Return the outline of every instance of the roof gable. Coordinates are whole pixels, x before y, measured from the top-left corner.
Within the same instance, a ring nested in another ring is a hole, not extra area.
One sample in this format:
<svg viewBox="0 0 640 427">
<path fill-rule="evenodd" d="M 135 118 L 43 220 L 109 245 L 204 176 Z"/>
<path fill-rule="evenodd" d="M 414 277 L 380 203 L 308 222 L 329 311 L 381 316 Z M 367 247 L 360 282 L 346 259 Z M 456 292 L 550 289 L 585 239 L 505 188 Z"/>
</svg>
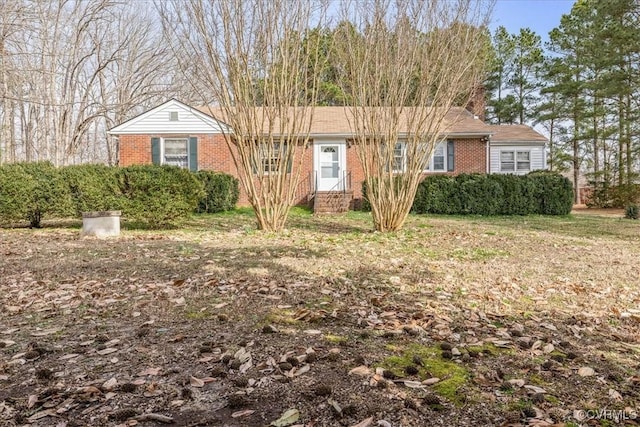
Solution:
<svg viewBox="0 0 640 427">
<path fill-rule="evenodd" d="M 228 131 L 228 126 L 212 117 L 175 99 L 172 99 L 129 120 L 109 130 L 108 133 L 113 135 L 134 134 L 188 133 L 189 134 L 199 133 L 203 134 L 218 133 L 223 133 L 223 131 Z"/>
</svg>

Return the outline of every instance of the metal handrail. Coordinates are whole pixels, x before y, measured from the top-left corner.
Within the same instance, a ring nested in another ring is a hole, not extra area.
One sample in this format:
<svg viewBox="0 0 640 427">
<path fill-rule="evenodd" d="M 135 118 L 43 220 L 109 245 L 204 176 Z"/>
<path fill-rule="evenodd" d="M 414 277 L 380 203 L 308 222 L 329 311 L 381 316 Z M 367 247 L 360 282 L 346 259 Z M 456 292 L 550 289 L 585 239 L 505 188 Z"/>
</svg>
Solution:
<svg viewBox="0 0 640 427">
<path fill-rule="evenodd" d="M 342 170 L 342 178 L 333 186 L 327 190 L 328 192 L 335 191 L 341 191 L 345 193 L 351 189 L 351 171 Z M 315 172 L 315 177 L 314 192 L 318 192 L 318 171 Z M 342 190 L 339 189 L 340 186 L 342 186 Z"/>
</svg>

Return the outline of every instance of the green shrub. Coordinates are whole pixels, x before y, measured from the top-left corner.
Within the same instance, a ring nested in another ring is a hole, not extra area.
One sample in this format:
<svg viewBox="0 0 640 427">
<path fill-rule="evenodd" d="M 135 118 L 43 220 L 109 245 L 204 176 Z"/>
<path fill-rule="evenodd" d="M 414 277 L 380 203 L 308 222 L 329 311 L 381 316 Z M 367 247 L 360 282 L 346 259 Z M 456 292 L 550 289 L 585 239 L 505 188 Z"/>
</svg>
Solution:
<svg viewBox="0 0 640 427">
<path fill-rule="evenodd" d="M 69 191 L 59 170 L 49 162 L 33 162 L 31 163 L 19 163 L 4 165 L 0 168 L 0 218 L 3 222 L 27 220 L 31 227 L 39 228 L 44 217 L 67 217 L 73 213 L 73 205 Z"/>
<path fill-rule="evenodd" d="M 215 213 L 234 209 L 238 201 L 239 195 L 239 189 L 238 180 L 233 176 L 223 173 L 208 171 L 198 171 L 195 176 L 202 182 L 206 194 L 199 202 L 197 211 L 201 213 Z"/>
<path fill-rule="evenodd" d="M 591 181 L 589 185 L 592 191 L 590 195 L 586 198 L 585 203 L 587 207 L 608 208 L 614 207 L 614 203 L 613 198 L 614 187 L 610 185 L 610 183 L 606 181 Z"/>
<path fill-rule="evenodd" d="M 371 205 L 368 196 L 368 192 L 369 192 L 366 181 L 363 181 L 362 186 L 362 191 L 363 197 L 361 205 L 360 210 L 368 212 L 371 211 Z M 400 186 L 402 181 L 398 177 L 394 177 L 393 181 L 393 185 L 395 185 L 396 191 L 399 191 Z M 373 182 L 376 182 L 375 178 Z"/>
<path fill-rule="evenodd" d="M 640 184 L 631 184 L 613 185 L 606 181 L 591 181 L 589 184 L 592 191 L 590 196 L 586 201 L 587 207 L 608 208 L 623 208 L 630 204 L 634 204 L 640 202 Z"/>
<path fill-rule="evenodd" d="M 497 214 L 506 215 L 527 215 L 534 211 L 537 205 L 535 198 L 535 185 L 532 180 L 524 176 L 510 175 L 495 174 L 488 175 L 489 179 L 499 184 L 502 190 L 502 195 L 500 201 L 500 207 Z"/>
<path fill-rule="evenodd" d="M 462 209 L 461 200 L 459 196 L 458 185 L 454 177 L 445 175 L 432 175 L 424 179 L 418 187 L 414 201 L 412 211 L 416 213 L 453 214 L 461 213 Z"/>
<path fill-rule="evenodd" d="M 494 215 L 498 214 L 502 203 L 503 192 L 499 183 L 492 180 L 488 175 L 474 174 L 468 175 L 459 175 L 455 178 L 459 183 L 458 191 L 459 191 L 458 197 L 461 202 L 462 209 L 461 213 L 466 214 L 489 215 Z"/>
<path fill-rule="evenodd" d="M 28 218 L 29 204 L 29 200 L 35 192 L 35 179 L 29 174 L 18 164 L 9 164 L 0 167 L 0 220 L 4 223 L 26 220 Z"/>
<path fill-rule="evenodd" d="M 91 165 L 81 165 L 64 167 L 61 170 L 62 175 L 69 188 L 74 205 L 76 215 L 80 217 L 83 212 L 96 211 L 121 210 L 124 204 L 123 197 L 118 184 L 117 168 L 104 165 L 93 164 Z"/>
<path fill-rule="evenodd" d="M 634 204 L 640 202 L 640 184 L 624 184 L 612 188 L 612 207 L 626 207 L 627 205 Z"/>
<path fill-rule="evenodd" d="M 141 165 L 139 166 L 131 166 L 118 169 L 117 174 L 119 189 L 124 197 L 122 209 L 122 214 L 126 219 L 141 222 L 150 227 L 161 228 L 175 225 L 187 218 L 196 210 L 199 202 L 205 195 L 203 185 L 194 174 L 185 169 L 169 166 Z"/>
<path fill-rule="evenodd" d="M 560 174 L 542 171 L 529 173 L 527 177 L 531 179 L 535 186 L 535 194 L 534 199 L 538 202 L 534 213 L 549 215 L 569 215 L 573 206 L 574 197 L 573 186 L 570 180 Z"/>
<path fill-rule="evenodd" d="M 629 219 L 633 219 L 637 220 L 640 216 L 639 207 L 637 204 L 630 204 L 626 206 L 625 211 L 625 218 Z"/>
<path fill-rule="evenodd" d="M 571 182 L 558 174 L 537 173 L 525 176 L 505 175 L 462 174 L 455 177 L 439 175 L 428 176 L 420 183 L 413 206 L 413 211 L 417 213 L 452 214 L 505 215 L 525 215 L 539 213 L 551 215 L 567 215 L 572 208 L 573 194 Z"/>
</svg>

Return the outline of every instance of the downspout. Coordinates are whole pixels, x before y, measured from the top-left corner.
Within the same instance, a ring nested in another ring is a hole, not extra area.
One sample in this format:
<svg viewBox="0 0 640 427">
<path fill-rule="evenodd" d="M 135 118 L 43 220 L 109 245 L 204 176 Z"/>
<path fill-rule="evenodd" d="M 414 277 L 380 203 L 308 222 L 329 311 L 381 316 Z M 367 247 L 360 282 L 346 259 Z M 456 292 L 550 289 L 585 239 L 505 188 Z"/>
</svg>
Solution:
<svg viewBox="0 0 640 427">
<path fill-rule="evenodd" d="M 486 144 L 486 173 L 489 174 L 491 173 L 490 164 L 490 140 L 491 136 L 489 135 L 485 138 Z"/>
</svg>

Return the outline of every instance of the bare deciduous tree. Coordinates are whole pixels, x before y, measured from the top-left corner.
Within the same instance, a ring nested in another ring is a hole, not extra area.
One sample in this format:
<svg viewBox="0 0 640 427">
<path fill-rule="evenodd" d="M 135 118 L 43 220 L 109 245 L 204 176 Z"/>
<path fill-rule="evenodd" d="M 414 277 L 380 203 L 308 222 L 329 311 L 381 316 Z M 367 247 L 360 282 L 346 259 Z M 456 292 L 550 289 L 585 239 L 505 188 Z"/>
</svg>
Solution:
<svg viewBox="0 0 640 427">
<path fill-rule="evenodd" d="M 18 36 L 24 29 L 26 15 L 21 0 L 7 0 L 0 3 L 0 164 L 5 160 L 12 160 L 16 158 L 15 121 L 18 106 L 10 96 L 14 88 L 20 81 L 20 74 L 15 63 L 16 59 L 14 54 L 19 43 Z"/>
<path fill-rule="evenodd" d="M 161 43 L 162 33 L 155 24 L 158 20 L 154 9 L 141 10 L 138 3 L 129 4 L 110 0 L 87 1 L 65 0 L 42 1 L 22 0 L 8 0 L 0 3 L 0 149 L 0 161 L 49 160 L 59 165 L 86 161 L 115 163 L 115 148 L 106 137 L 106 130 L 154 103 L 173 94 L 171 78 L 175 63 L 169 50 Z"/>
<path fill-rule="evenodd" d="M 258 228 L 275 231 L 283 229 L 290 209 L 294 203 L 304 154 L 310 142 L 309 132 L 318 90 L 319 38 L 304 38 L 312 27 L 322 25 L 324 5 L 308 0 L 232 0 L 211 2 L 196 0 L 186 1 L 178 0 L 171 4 L 158 2 L 169 41 L 173 39 L 176 52 L 185 55 L 179 63 L 184 64 L 194 87 L 201 90 L 203 102 L 218 104 L 210 112 L 230 126 L 231 131 L 224 134 L 238 172 L 240 181 L 256 214 Z"/>
<path fill-rule="evenodd" d="M 343 72 L 341 79 L 345 91 L 350 99 L 351 125 L 355 138 L 355 144 L 364 171 L 367 188 L 367 198 L 371 205 L 375 229 L 381 231 L 394 231 L 401 228 L 411 208 L 419 183 L 436 144 L 444 139 L 448 128 L 452 123 L 451 106 L 462 104 L 482 79 L 486 43 L 482 35 L 490 9 L 487 4 L 465 0 L 371 0 L 344 4 L 343 19 L 352 23 L 352 27 L 343 24 L 336 33 L 335 50 L 339 56 Z"/>
</svg>

